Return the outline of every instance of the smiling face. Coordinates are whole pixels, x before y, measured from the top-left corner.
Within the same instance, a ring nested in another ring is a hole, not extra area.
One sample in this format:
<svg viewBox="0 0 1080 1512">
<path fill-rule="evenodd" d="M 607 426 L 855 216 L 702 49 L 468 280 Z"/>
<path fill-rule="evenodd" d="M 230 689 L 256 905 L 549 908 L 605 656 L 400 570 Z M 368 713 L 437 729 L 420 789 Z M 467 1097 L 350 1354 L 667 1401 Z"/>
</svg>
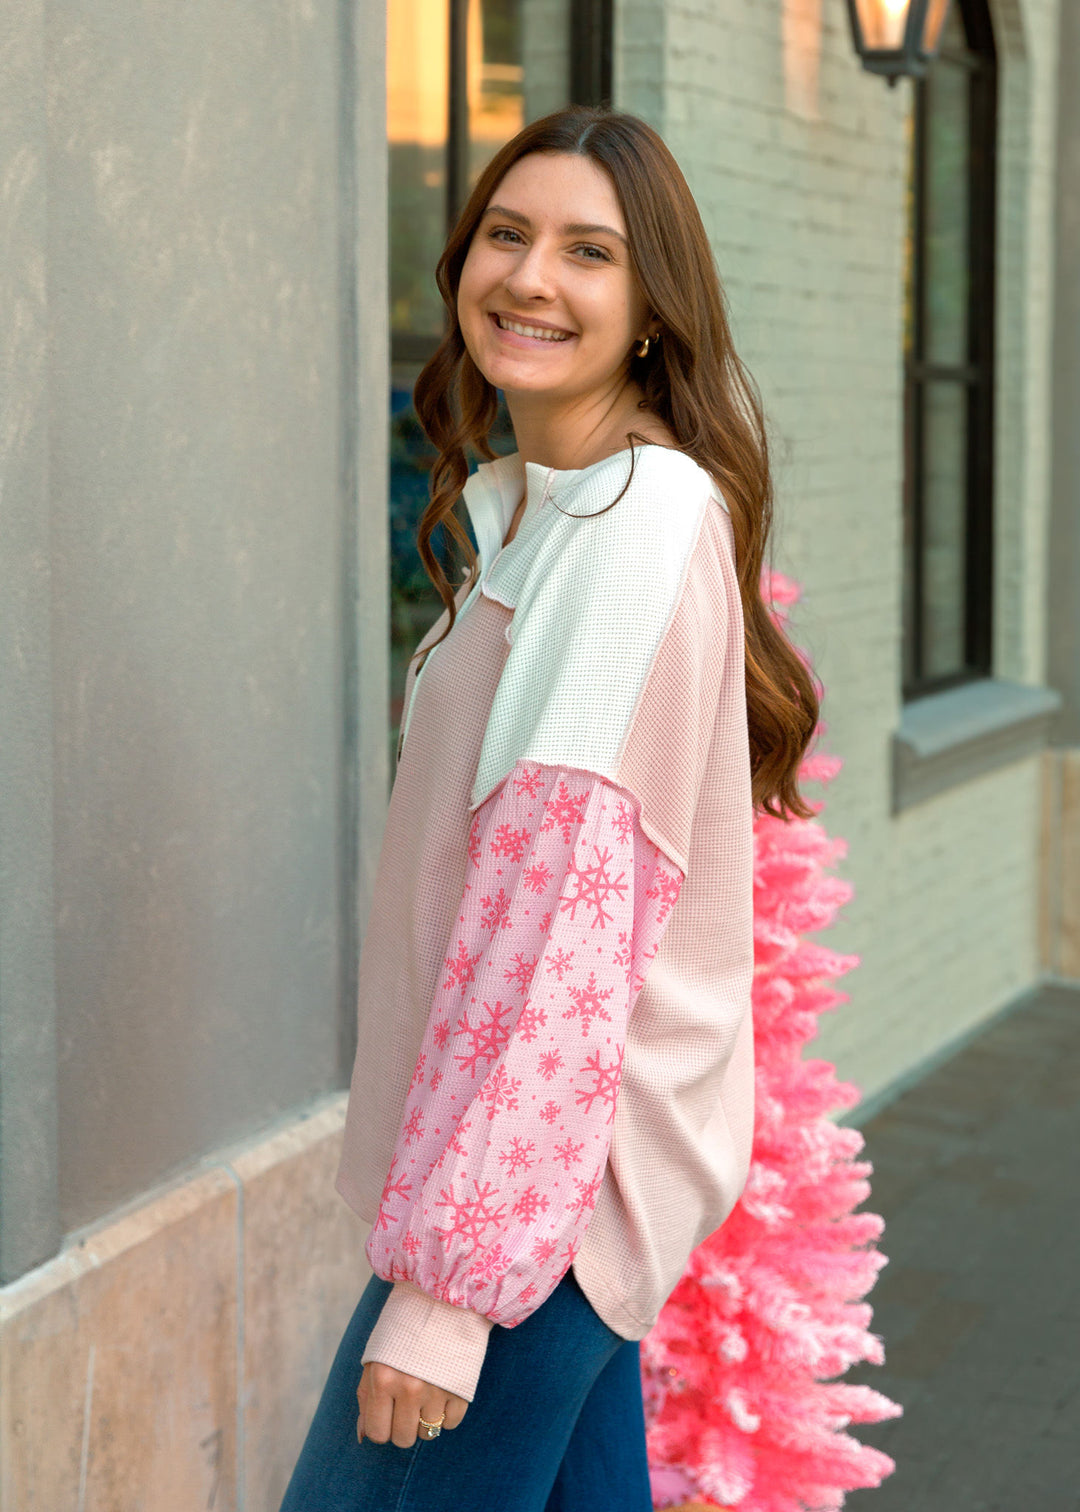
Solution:
<svg viewBox="0 0 1080 1512">
<path fill-rule="evenodd" d="M 533 153 L 518 160 L 499 182 L 472 238 L 462 270 L 457 299 L 458 317 L 468 354 L 489 382 L 512 396 L 568 402 L 611 393 L 627 378 L 630 350 L 648 331 L 648 307 L 630 263 L 624 220 L 611 178 L 587 156 L 559 153 Z"/>
</svg>

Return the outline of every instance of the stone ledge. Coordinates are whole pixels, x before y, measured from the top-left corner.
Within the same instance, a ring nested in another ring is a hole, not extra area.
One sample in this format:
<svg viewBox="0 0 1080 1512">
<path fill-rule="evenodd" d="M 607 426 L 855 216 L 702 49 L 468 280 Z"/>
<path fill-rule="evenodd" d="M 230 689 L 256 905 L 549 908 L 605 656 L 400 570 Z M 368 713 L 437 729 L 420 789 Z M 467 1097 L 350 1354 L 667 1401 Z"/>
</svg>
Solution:
<svg viewBox="0 0 1080 1512">
<path fill-rule="evenodd" d="M 0 1290 L 0 1510 L 145 1507 L 157 1512 L 184 1512 L 213 1506 L 263 1512 L 279 1505 L 339 1341 L 370 1273 L 363 1246 L 367 1230 L 334 1189 L 347 1097 L 340 1090 L 234 1144 L 219 1148 L 189 1171 L 69 1237 L 60 1253 Z"/>
<path fill-rule="evenodd" d="M 988 678 L 915 700 L 904 706 L 899 727 L 892 737 L 892 812 L 897 813 L 950 788 L 995 769 L 1038 753 L 1045 746 L 1051 721 L 1062 706 L 1061 694 L 1048 688 Z"/>
</svg>

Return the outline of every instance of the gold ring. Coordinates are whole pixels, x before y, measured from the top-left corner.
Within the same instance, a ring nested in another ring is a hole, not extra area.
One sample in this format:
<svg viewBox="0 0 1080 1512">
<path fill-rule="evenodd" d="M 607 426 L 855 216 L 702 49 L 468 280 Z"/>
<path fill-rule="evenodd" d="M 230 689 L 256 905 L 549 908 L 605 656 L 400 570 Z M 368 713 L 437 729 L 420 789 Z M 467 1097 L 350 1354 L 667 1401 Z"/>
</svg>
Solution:
<svg viewBox="0 0 1080 1512">
<path fill-rule="evenodd" d="M 429 1423 L 419 1416 L 419 1423 L 421 1427 L 427 1430 L 427 1436 L 430 1440 L 436 1437 L 441 1433 L 441 1425 L 445 1419 L 445 1411 L 435 1423 Z"/>
</svg>

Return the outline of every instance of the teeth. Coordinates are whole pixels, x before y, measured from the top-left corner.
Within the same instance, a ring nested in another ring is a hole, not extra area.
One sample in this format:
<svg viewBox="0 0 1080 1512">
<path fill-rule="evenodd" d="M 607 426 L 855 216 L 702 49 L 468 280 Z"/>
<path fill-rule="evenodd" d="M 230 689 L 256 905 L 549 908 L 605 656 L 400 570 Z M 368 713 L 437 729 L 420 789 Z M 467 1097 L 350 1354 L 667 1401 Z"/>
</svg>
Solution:
<svg viewBox="0 0 1080 1512">
<path fill-rule="evenodd" d="M 552 341 L 562 341 L 568 339 L 569 333 L 554 331 L 547 328 L 542 328 L 518 323 L 496 316 L 500 327 L 525 336 Z"/>
</svg>

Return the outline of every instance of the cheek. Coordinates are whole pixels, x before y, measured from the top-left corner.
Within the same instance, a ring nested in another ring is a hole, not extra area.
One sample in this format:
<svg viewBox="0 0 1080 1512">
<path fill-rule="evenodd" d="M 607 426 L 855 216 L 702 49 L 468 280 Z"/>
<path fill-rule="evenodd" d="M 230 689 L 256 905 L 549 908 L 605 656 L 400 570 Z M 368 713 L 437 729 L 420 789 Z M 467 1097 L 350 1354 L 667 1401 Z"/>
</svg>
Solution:
<svg viewBox="0 0 1080 1512">
<path fill-rule="evenodd" d="M 621 289 L 609 289 L 593 302 L 593 322 L 602 335 L 605 347 L 621 350 L 632 340 L 635 328 L 635 316 L 632 302 Z"/>
<path fill-rule="evenodd" d="M 482 269 L 479 259 L 470 251 L 462 268 L 457 297 L 459 322 L 463 324 L 475 315 L 476 305 L 482 293 Z"/>
<path fill-rule="evenodd" d="M 464 294 L 465 298 L 474 304 L 488 295 L 499 280 L 500 259 L 482 244 L 473 243 L 463 265 L 458 295 Z"/>
</svg>

